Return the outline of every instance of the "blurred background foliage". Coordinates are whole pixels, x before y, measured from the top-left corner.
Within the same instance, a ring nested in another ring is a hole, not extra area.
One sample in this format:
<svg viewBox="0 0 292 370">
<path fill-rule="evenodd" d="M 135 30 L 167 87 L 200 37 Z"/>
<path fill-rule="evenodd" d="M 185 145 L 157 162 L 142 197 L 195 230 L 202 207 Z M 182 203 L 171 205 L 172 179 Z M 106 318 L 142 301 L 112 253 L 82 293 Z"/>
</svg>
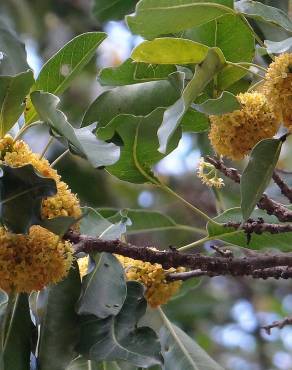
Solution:
<svg viewBox="0 0 292 370">
<path fill-rule="evenodd" d="M 199 281 L 197 286 L 185 295 L 172 300 L 164 309 L 171 320 L 179 325 L 199 342 L 212 357 L 228 370 L 270 370 L 274 369 L 287 370 L 292 369 L 292 327 L 287 327 L 280 331 L 276 328 L 269 336 L 259 327 L 292 313 L 292 291 L 290 282 L 280 281 L 257 281 L 250 279 L 239 279 L 219 277 L 211 279 L 207 278 Z M 14 30 L 25 44 L 29 65 L 37 74 L 44 62 L 73 37 L 81 33 L 96 30 L 103 30 L 110 35 L 99 49 L 99 52 L 76 79 L 62 98 L 62 109 L 72 123 L 79 127 L 85 108 L 105 89 L 98 84 L 97 75 L 99 68 L 118 65 L 128 57 L 132 48 L 141 41 L 139 37 L 132 35 L 122 21 L 98 22 L 92 11 L 92 2 L 88 0 L 0 0 L 0 28 L 8 27 Z M 82 159 L 72 156 L 68 157 L 58 163 L 58 170 L 74 192 L 78 193 L 83 204 L 98 207 L 139 208 L 159 210 L 174 218 L 177 222 L 202 227 L 202 223 L 173 199 L 147 185 L 138 186 L 117 180 L 102 170 L 93 169 Z M 176 150 L 156 166 L 157 171 L 173 189 L 198 207 L 206 211 L 209 215 L 214 216 L 218 210 L 238 205 L 239 201 L 239 188 L 227 180 L 221 197 L 202 185 L 195 175 L 199 157 L 211 151 L 205 134 L 185 134 Z M 194 235 L 187 231 L 171 230 L 130 236 L 129 241 L 142 245 L 152 245 L 166 249 L 169 245 L 181 246 L 194 240 Z M 37 132 L 32 130 L 25 137 L 35 151 L 41 151 L 48 140 L 48 134 L 43 128 L 37 127 Z M 255 26 L 262 38 L 277 41 L 287 37 L 284 33 L 258 22 Z M 292 2 L 287 0 L 262 0 L 265 4 L 278 7 L 287 12 L 292 10 Z M 292 161 L 291 150 L 282 154 L 281 163 L 285 169 L 291 169 Z M 49 150 L 49 159 L 52 160 L 62 152 L 62 147 L 56 144 Z M 15 69 L 21 69 L 19 62 L 22 56 L 18 55 L 15 59 Z M 278 190 L 272 187 L 270 191 L 274 197 L 280 197 Z M 292 184 L 292 178 L 287 176 L 286 180 Z M 107 18 L 106 15 L 99 15 L 99 19 Z"/>
</svg>

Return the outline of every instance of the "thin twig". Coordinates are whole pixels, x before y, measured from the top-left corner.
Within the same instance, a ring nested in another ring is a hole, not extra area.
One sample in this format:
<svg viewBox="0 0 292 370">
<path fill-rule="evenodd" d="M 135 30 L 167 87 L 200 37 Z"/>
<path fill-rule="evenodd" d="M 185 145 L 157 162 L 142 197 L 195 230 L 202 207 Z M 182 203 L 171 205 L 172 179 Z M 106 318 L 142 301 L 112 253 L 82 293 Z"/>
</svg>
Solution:
<svg viewBox="0 0 292 370">
<path fill-rule="evenodd" d="M 280 189 L 282 194 L 288 198 L 290 203 L 292 203 L 292 190 L 278 174 L 277 174 L 275 170 L 272 177 L 274 181 L 278 186 Z"/>
<path fill-rule="evenodd" d="M 276 321 L 271 324 L 263 326 L 262 325 L 262 329 L 264 329 L 269 336 L 271 333 L 271 329 L 273 328 L 277 328 L 281 329 L 286 326 L 288 325 L 292 325 L 292 317 L 287 317 L 281 320 L 277 321 Z"/>
</svg>

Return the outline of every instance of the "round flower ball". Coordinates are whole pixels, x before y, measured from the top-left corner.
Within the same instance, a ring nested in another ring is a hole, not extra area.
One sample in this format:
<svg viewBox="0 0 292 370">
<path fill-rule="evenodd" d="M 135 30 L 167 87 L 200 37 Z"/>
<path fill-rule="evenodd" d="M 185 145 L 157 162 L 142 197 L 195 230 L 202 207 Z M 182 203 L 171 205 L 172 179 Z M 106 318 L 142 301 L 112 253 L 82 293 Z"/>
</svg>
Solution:
<svg viewBox="0 0 292 370">
<path fill-rule="evenodd" d="M 173 268 L 166 270 L 163 269 L 162 265 L 156 263 L 152 264 L 148 262 L 144 262 L 140 260 L 137 260 L 119 255 L 115 255 L 121 263 L 124 268 L 126 275 L 127 280 L 134 280 L 139 282 L 143 284 L 146 288 L 145 297 L 149 305 L 153 308 L 157 307 L 168 302 L 171 297 L 178 291 L 182 283 L 181 281 L 168 282 L 166 279 L 166 275 L 169 273 L 178 272 L 184 271 L 184 268 Z"/>
<path fill-rule="evenodd" d="M 251 150 L 260 140 L 272 137 L 275 135 L 279 127 L 279 121 L 273 112 L 264 94 L 256 92 L 250 93 L 240 93 L 237 98 L 241 105 L 241 109 L 222 115 L 210 115 L 211 128 L 209 134 L 209 138 L 215 151 L 219 154 L 235 160 L 240 160 L 251 151 Z"/>
<path fill-rule="evenodd" d="M 280 121 L 291 131 L 292 129 L 292 53 L 285 53 L 275 58 L 275 61 L 271 63 L 265 76 L 264 91 L 265 94 L 271 107 L 274 111 Z"/>
<path fill-rule="evenodd" d="M 0 288 L 8 292 L 28 292 L 40 290 L 50 283 L 56 283 L 62 280 L 67 275 L 72 263 L 73 255 L 72 245 L 67 241 L 60 240 L 59 236 L 40 226 L 34 225 L 30 229 L 28 234 L 15 234 L 10 232 L 4 227 L 0 227 Z M 81 211 L 78 199 L 70 190 L 66 184 L 62 182 L 56 170 L 52 169 L 48 161 L 37 154 L 32 152 L 27 144 L 22 141 L 13 141 L 13 137 L 7 136 L 0 140 L 0 157 L 1 163 L 13 167 L 18 167 L 30 164 L 43 176 L 54 179 L 56 183 L 57 191 L 56 195 L 42 199 L 41 215 L 43 219 L 53 218 L 59 216 L 70 216 L 77 219 L 81 215 Z"/>
<path fill-rule="evenodd" d="M 57 283 L 67 275 L 72 263 L 73 255 L 72 245 L 69 242 L 60 240 L 58 236 L 45 229 L 37 225 L 35 225 L 30 228 L 28 235 L 10 233 L 4 227 L 0 227 L 0 288 L 7 292 L 24 292 L 28 293 L 40 290 L 50 283 Z"/>
</svg>

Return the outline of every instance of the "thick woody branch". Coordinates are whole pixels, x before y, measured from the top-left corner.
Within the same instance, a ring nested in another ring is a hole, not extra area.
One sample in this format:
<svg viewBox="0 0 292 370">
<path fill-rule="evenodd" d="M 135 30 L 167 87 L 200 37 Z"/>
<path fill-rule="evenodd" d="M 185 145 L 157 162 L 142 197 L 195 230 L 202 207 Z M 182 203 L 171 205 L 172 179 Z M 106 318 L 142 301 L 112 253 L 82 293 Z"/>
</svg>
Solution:
<svg viewBox="0 0 292 370">
<path fill-rule="evenodd" d="M 273 173 L 273 179 L 276 184 L 277 184 L 280 189 L 282 194 L 288 198 L 290 203 L 292 203 L 292 190 L 284 181 L 276 172 L 275 170 Z"/>
<path fill-rule="evenodd" d="M 236 257 L 216 256 L 209 256 L 201 254 L 187 254 L 174 251 L 158 251 L 145 247 L 139 247 L 117 240 L 110 241 L 79 234 L 71 231 L 66 234 L 65 238 L 70 241 L 75 245 L 75 254 L 82 252 L 88 253 L 95 252 L 105 252 L 118 254 L 135 259 L 149 262 L 161 264 L 165 269 L 182 266 L 194 270 L 199 270 L 208 274 L 208 276 L 221 275 L 244 276 L 252 276 L 258 278 L 265 278 L 272 277 L 277 279 L 282 278 L 286 279 L 292 276 L 292 253 L 272 255 L 266 254 L 260 254 L 253 256 Z"/>
<path fill-rule="evenodd" d="M 271 334 L 271 329 L 273 328 L 277 328 L 281 329 L 286 326 L 288 325 L 292 325 L 292 317 L 287 317 L 282 320 L 276 321 L 271 324 L 261 327 L 268 333 L 266 334 Z"/>
<path fill-rule="evenodd" d="M 284 222 L 292 222 L 292 211 L 291 211 L 281 204 L 271 199 L 265 194 L 263 194 L 257 205 L 261 209 L 266 210 L 269 215 L 273 215 L 277 217 L 279 221 Z M 206 156 L 205 159 L 208 162 L 214 165 L 216 169 L 223 173 L 224 175 L 232 180 L 237 183 L 240 183 L 241 176 L 236 169 L 226 167 L 222 160 L 218 159 L 208 156 Z"/>
</svg>

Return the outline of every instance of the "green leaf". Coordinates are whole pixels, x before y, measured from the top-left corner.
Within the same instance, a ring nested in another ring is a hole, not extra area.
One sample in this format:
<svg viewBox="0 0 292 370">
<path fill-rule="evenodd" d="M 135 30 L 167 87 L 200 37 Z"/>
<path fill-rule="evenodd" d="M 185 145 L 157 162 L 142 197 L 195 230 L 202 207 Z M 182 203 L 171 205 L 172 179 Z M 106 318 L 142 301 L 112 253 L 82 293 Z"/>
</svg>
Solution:
<svg viewBox="0 0 292 370">
<path fill-rule="evenodd" d="M 242 19 L 240 15 L 230 14 L 226 14 L 219 18 L 194 28 L 187 30 L 183 33 L 182 37 L 204 44 L 210 47 L 216 47 L 220 48 L 224 55 L 225 59 L 233 63 L 240 62 L 252 62 L 255 54 L 255 44 L 254 37 L 249 27 Z M 218 73 L 216 84 L 219 90 L 223 90 L 233 84 L 248 73 L 239 68 L 228 65 Z"/>
<path fill-rule="evenodd" d="M 3 344 L 3 357 L 4 369 L 23 370 L 30 370 L 31 337 L 32 327 L 29 308 L 28 297 L 26 294 L 18 294 L 12 298 L 10 298 L 8 305 L 6 321 L 5 333 L 6 333 Z"/>
<path fill-rule="evenodd" d="M 52 94 L 59 95 L 65 91 L 72 81 L 81 71 L 94 55 L 96 51 L 96 49 L 106 37 L 106 34 L 102 32 L 89 32 L 77 36 L 70 41 L 52 57 L 50 58 L 42 68 L 36 81 L 32 88 L 32 91 L 39 90 L 52 93 Z M 28 102 L 26 112 L 26 123 L 28 124 L 36 120 L 37 116 L 34 108 L 30 102 Z"/>
<path fill-rule="evenodd" d="M 197 96 L 202 92 L 207 85 L 213 78 L 225 65 L 225 61 L 219 49 L 215 48 L 211 48 L 208 52 L 207 56 L 201 64 L 196 66 L 196 69 L 193 77 L 184 90 L 180 99 L 177 101 L 165 111 L 162 123 L 158 131 L 158 137 L 160 145 L 159 150 L 160 152 L 165 153 L 170 139 L 175 132 L 181 121 L 183 116 Z"/>
<path fill-rule="evenodd" d="M 82 125 L 86 126 L 95 122 L 98 122 L 98 127 L 103 127 L 112 120 L 112 119 L 121 114 L 131 114 L 139 116 L 145 116 L 152 112 L 156 107 L 167 107 L 174 103 L 179 98 L 183 83 L 183 74 L 178 72 L 171 74 L 167 80 L 146 82 L 133 85 L 123 86 L 104 92 L 94 101 L 85 114 Z"/>
<path fill-rule="evenodd" d="M 56 132 L 68 141 L 68 143 L 72 148 L 73 152 L 85 157 L 93 167 L 97 167 L 114 164 L 119 158 L 120 151 L 118 146 L 117 146 L 112 143 L 107 143 L 97 139 L 96 136 L 92 133 L 93 127 L 86 127 L 79 129 L 75 129 L 67 120 L 67 118 L 64 113 L 57 109 L 57 107 L 60 101 L 59 98 L 52 94 L 38 91 L 36 91 L 31 94 L 31 98 L 37 112 L 41 118 L 43 120 Z"/>
<path fill-rule="evenodd" d="M 144 63 L 135 63 L 132 59 L 128 59 L 123 63 L 116 67 L 111 67 L 105 68 L 101 70 L 98 76 L 98 80 L 101 85 L 114 86 L 120 86 L 127 85 L 156 80 L 166 79 L 168 75 L 176 71 L 176 67 L 172 65 L 156 65 Z"/>
<path fill-rule="evenodd" d="M 287 233 L 273 234 L 266 232 L 259 234 L 253 233 L 249 244 L 247 246 L 247 235 L 242 229 L 238 230 L 231 227 L 224 227 L 221 223 L 235 222 L 242 223 L 243 221 L 241 210 L 239 207 L 235 207 L 228 210 L 213 219 L 219 224 L 214 224 L 208 223 L 207 228 L 209 236 L 215 239 L 220 240 L 238 246 L 256 250 L 269 249 L 276 248 L 284 252 L 288 252 L 291 251 L 292 239 L 292 233 Z M 279 220 L 274 216 L 268 215 L 264 210 L 256 209 L 252 213 L 250 217 L 255 220 L 262 218 L 266 223 L 279 224 Z"/>
<path fill-rule="evenodd" d="M 99 22 L 103 22 L 122 19 L 125 15 L 133 12 L 136 4 L 139 0 L 94 0 L 93 14 Z"/>
<path fill-rule="evenodd" d="M 42 199 L 46 197 L 55 195 L 57 191 L 55 182 L 53 179 L 41 176 L 34 168 L 32 165 L 27 165 L 20 167 L 10 167 L 2 164 L 0 177 L 1 210 L 0 214 L 2 223 L 11 231 L 15 233 L 26 233 L 29 229 L 31 225 L 40 224 L 41 220 L 41 207 Z"/>
<path fill-rule="evenodd" d="M 5 326 L 5 320 L 7 308 L 8 307 L 9 297 L 7 293 L 1 289 L 0 290 L 0 343 L 2 343 L 4 342 L 5 334 L 4 336 Z M 3 348 L 1 344 L 0 351 L 0 368 L 1 370 L 4 369 L 3 356 Z"/>
<path fill-rule="evenodd" d="M 41 319 L 41 329 L 38 350 L 38 361 L 42 370 L 56 370 L 65 369 L 76 355 L 75 349 L 79 336 L 78 317 L 75 311 L 75 305 L 80 294 L 81 285 L 78 267 L 75 263 L 68 275 L 64 280 L 57 284 L 49 287 L 44 291 L 39 294 L 45 295 L 45 307 L 43 315 Z"/>
<path fill-rule="evenodd" d="M 200 104 L 195 104 L 194 102 L 191 106 L 200 112 L 209 115 L 221 115 L 223 114 L 232 112 L 241 108 L 241 105 L 237 99 L 232 93 L 225 91 L 216 99 L 209 99 Z"/>
<path fill-rule="evenodd" d="M 205 59 L 208 52 L 208 47 L 199 43 L 184 39 L 167 37 L 168 38 L 158 38 L 151 41 L 145 41 L 138 45 L 132 52 L 131 57 L 134 61 L 147 63 L 158 64 L 194 64 L 201 63 Z"/>
<path fill-rule="evenodd" d="M 145 327 L 137 327 L 137 323 L 145 313 L 147 305 L 145 298 L 143 297 L 144 289 L 140 283 L 130 280 L 127 284 L 127 297 L 123 306 L 120 312 L 117 316 L 111 316 L 105 319 L 101 320 L 93 316 L 83 316 L 81 324 L 81 335 L 78 350 L 85 358 L 97 361 L 106 361 L 125 360 L 137 366 L 148 367 L 157 364 L 161 364 L 159 341 L 155 333 L 152 329 Z"/>
<path fill-rule="evenodd" d="M 77 304 L 77 313 L 81 315 L 91 314 L 96 316 L 101 319 L 104 319 L 111 315 L 116 316 L 120 311 L 126 298 L 127 291 L 125 277 L 123 267 L 114 255 L 107 253 L 102 253 L 99 258 L 98 254 L 94 258 L 95 262 L 95 266 L 91 273 L 85 276 L 82 281 L 82 290 L 81 295 Z"/>
<path fill-rule="evenodd" d="M 233 1 L 227 0 L 210 0 L 205 2 L 196 0 L 141 0 L 137 5 L 135 15 L 126 17 L 126 20 L 130 29 L 134 34 L 138 34 L 145 38 L 154 38 L 160 35 L 179 32 L 198 25 L 202 24 L 219 17 L 227 13 L 234 13 L 233 9 L 228 8 L 233 6 Z"/>
<path fill-rule="evenodd" d="M 95 237 L 99 237 L 105 240 L 111 240 L 120 239 L 121 235 L 125 233 L 127 229 L 128 219 L 122 219 L 120 216 L 120 221 L 116 223 L 110 222 L 102 216 L 99 212 L 92 208 L 88 207 L 83 207 L 86 211 L 86 215 L 81 219 L 80 228 L 81 233 Z"/>
<path fill-rule="evenodd" d="M 164 359 L 164 363 L 162 369 L 167 370 L 175 370 L 179 369 L 190 370 L 222 370 L 224 369 L 212 359 L 209 356 L 196 342 L 179 328 L 169 322 L 170 326 L 166 327 L 167 326 L 162 327 L 160 331 L 160 337 L 162 348 L 162 354 Z"/>
<path fill-rule="evenodd" d="M 279 54 L 287 52 L 291 52 L 292 46 L 292 37 L 291 37 L 281 41 L 277 42 L 266 40 L 265 39 L 265 44 L 267 48 L 268 53 L 275 54 Z"/>
<path fill-rule="evenodd" d="M 242 0 L 234 3 L 237 11 L 242 13 L 247 17 L 274 25 L 279 26 L 288 31 L 292 33 L 292 23 L 287 14 L 283 11 L 279 9 L 274 7 L 268 6 L 259 2 L 250 0 Z"/>
<path fill-rule="evenodd" d="M 84 359 L 81 356 L 76 359 L 74 359 L 66 369 L 67 370 L 100 370 L 99 365 L 95 362 Z M 108 369 L 104 369 L 107 370 L 111 370 L 110 368 Z M 114 370 L 119 370 L 120 369 L 116 369 Z M 103 368 L 102 370 L 104 370 Z M 113 370 L 115 369 L 111 369 Z"/>
<path fill-rule="evenodd" d="M 2 138 L 14 125 L 24 110 L 25 106 L 24 100 L 30 89 L 34 81 L 33 75 L 32 71 L 29 70 L 13 76 L 0 76 L 0 137 Z"/>
<path fill-rule="evenodd" d="M 153 177 L 151 167 L 164 157 L 165 155 L 158 152 L 159 143 L 157 137 L 157 130 L 161 124 L 164 112 L 164 108 L 158 108 L 146 117 L 138 117 L 131 115 L 121 115 L 116 117 L 109 125 L 105 127 L 104 131 L 98 131 L 103 135 L 108 134 L 108 138 L 112 138 L 114 131 L 120 137 L 123 142 L 121 149 L 121 155 L 119 161 L 112 166 L 107 167 L 108 172 L 122 180 L 135 183 L 144 183 L 149 181 L 149 177 Z M 173 136 L 168 148 L 167 155 L 176 147 L 180 137 L 180 131 Z"/>
<path fill-rule="evenodd" d="M 121 370 L 121 369 L 116 362 L 106 362 L 98 363 L 94 361 L 90 361 L 85 359 L 80 356 L 71 363 L 66 369 L 67 370 Z"/>
<path fill-rule="evenodd" d="M 189 108 L 182 118 L 181 123 L 181 125 L 183 132 L 190 132 L 199 133 L 204 132 L 208 130 L 210 126 L 209 117 L 191 108 Z"/>
<path fill-rule="evenodd" d="M 41 221 L 40 225 L 48 230 L 49 230 L 57 235 L 62 236 L 77 222 L 75 218 L 74 217 L 64 216 L 59 216 L 54 218 L 49 219 L 45 219 Z"/>
<path fill-rule="evenodd" d="M 249 161 L 243 172 L 240 185 L 241 195 L 241 206 L 243 219 L 247 220 L 251 214 L 256 204 L 259 200 L 270 181 L 279 157 L 282 145 L 282 141 L 278 139 L 264 139 L 257 144 L 253 149 L 250 155 Z"/>
<path fill-rule="evenodd" d="M 178 225 L 172 218 L 160 212 L 156 211 L 145 210 L 139 209 L 126 209 L 128 216 L 132 223 L 127 229 L 127 234 L 143 232 L 157 231 L 167 229 L 176 228 Z M 119 214 L 119 209 L 113 208 L 98 208 L 97 210 L 102 216 L 106 218 L 110 221 L 114 218 Z"/>
<path fill-rule="evenodd" d="M 3 58 L 0 62 L 0 73 L 3 75 L 14 75 L 24 71 L 30 68 L 27 62 L 25 47 L 16 34 L 11 28 L 4 16 L 0 16 L 0 52 L 3 53 Z"/>
</svg>

